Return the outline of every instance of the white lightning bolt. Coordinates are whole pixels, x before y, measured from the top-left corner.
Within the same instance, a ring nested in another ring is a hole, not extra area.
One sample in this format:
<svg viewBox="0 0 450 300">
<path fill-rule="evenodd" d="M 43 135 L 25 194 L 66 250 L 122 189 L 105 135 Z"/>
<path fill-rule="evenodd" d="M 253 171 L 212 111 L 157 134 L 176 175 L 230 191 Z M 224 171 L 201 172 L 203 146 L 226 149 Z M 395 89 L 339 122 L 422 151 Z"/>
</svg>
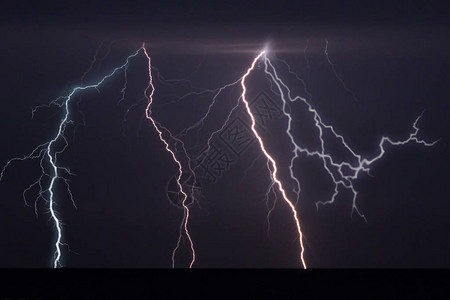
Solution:
<svg viewBox="0 0 450 300">
<path fill-rule="evenodd" d="M 148 105 L 146 109 L 146 116 L 151 122 L 154 128 L 158 133 L 160 140 L 164 143 L 166 151 L 170 153 L 174 161 L 178 167 L 178 175 L 176 181 L 180 191 L 182 195 L 182 205 L 184 209 L 184 215 L 181 227 L 182 226 L 189 241 L 192 254 L 192 259 L 189 266 L 191 269 L 195 261 L 195 251 L 192 239 L 189 232 L 188 228 L 188 224 L 190 213 L 189 207 L 186 202 L 187 196 L 180 181 L 183 174 L 183 169 L 181 163 L 177 158 L 173 150 L 171 150 L 167 141 L 163 137 L 163 133 L 160 128 L 161 126 L 151 117 L 152 113 L 151 108 L 153 101 L 153 95 L 154 91 L 153 80 L 151 70 L 151 60 L 143 44 L 142 48 L 146 57 L 148 61 L 148 69 L 149 83 L 147 87 L 144 92 L 145 97 L 148 99 Z M 177 245 L 173 252 L 172 259 L 172 266 L 175 267 L 175 256 L 176 252 L 179 247 L 181 234 L 177 244 Z M 148 92 L 149 88 L 151 90 L 149 95 Z"/>
<path fill-rule="evenodd" d="M 209 93 L 214 96 L 204 115 L 196 122 L 175 135 L 155 120 L 151 113 L 155 88 L 153 84 L 152 70 L 157 71 L 157 78 L 168 85 L 182 80 L 165 80 L 153 65 L 144 44 L 126 59 L 125 63 L 116 68 L 110 73 L 94 84 L 75 87 L 67 96 L 61 96 L 47 104 L 35 107 L 32 111 L 32 117 L 38 108 L 56 105 L 62 109 L 63 113 L 56 133 L 50 140 L 37 146 L 27 155 L 10 159 L 0 171 L 0 183 L 7 168 L 15 162 L 40 159 L 41 176 L 23 191 L 23 199 L 27 207 L 26 194 L 38 185 L 39 190 L 35 203 L 35 212 L 37 217 L 37 202 L 40 198 L 47 202 L 53 223 L 56 229 L 56 240 L 52 266 L 56 268 L 62 266 L 62 246 L 68 246 L 64 242 L 62 220 L 56 208 L 58 203 L 54 193 L 55 185 L 59 179 L 65 184 L 71 201 L 76 208 L 75 202 L 67 178 L 63 175 L 73 175 L 68 168 L 59 165 L 58 156 L 69 146 L 64 133 L 68 124 L 72 124 L 70 109 L 70 103 L 76 93 L 91 89 L 97 89 L 109 78 L 123 70 L 125 79 L 118 105 L 124 100 L 127 83 L 127 70 L 130 60 L 141 52 L 146 56 L 148 67 L 148 84 L 144 91 L 144 97 L 137 103 L 130 107 L 124 117 L 123 123 L 130 109 L 140 103 L 145 98 L 148 102 L 145 111 L 145 116 L 156 131 L 160 140 L 178 168 L 176 180 L 184 213 L 180 226 L 179 237 L 172 254 L 172 267 L 175 267 L 175 257 L 184 234 L 189 241 L 192 258 L 189 265 L 191 269 L 196 259 L 196 253 L 189 229 L 190 207 L 194 203 L 195 170 L 192 166 L 190 157 L 184 143 L 180 138 L 187 135 L 192 130 L 197 129 L 197 142 L 199 138 L 199 132 L 214 106 L 218 97 L 224 90 L 240 83 L 242 93 L 219 128 L 213 131 L 207 140 L 208 150 L 214 136 L 224 129 L 234 111 L 239 107 L 241 99 L 251 120 L 251 129 L 266 159 L 271 182 L 265 193 L 265 198 L 268 211 L 267 219 L 269 232 L 270 225 L 269 216 L 274 208 L 277 197 L 275 189 L 277 187 L 285 202 L 291 209 L 298 233 L 300 252 L 300 260 L 303 267 L 307 268 L 304 256 L 303 233 L 300 225 L 299 214 L 296 208 L 300 197 L 300 182 L 294 172 L 294 162 L 303 154 L 320 159 L 334 184 L 334 192 L 329 201 L 316 201 L 316 206 L 333 203 L 338 195 L 340 187 L 351 191 L 353 197 L 351 215 L 355 212 L 367 222 L 366 217 L 359 210 L 356 203 L 358 193 L 354 186 L 354 181 L 358 179 L 361 173 L 369 173 L 371 165 L 384 156 L 386 144 L 397 146 L 414 143 L 429 147 L 433 146 L 437 141 L 429 142 L 418 138 L 419 130 L 418 123 L 423 113 L 416 118 L 412 126 L 413 130 L 407 138 L 398 141 L 383 135 L 378 145 L 378 152 L 372 157 L 365 157 L 350 147 L 344 136 L 338 133 L 333 126 L 327 124 L 310 102 L 312 96 L 307 90 L 305 82 L 293 72 L 285 61 L 279 60 L 287 66 L 288 73 L 295 76 L 302 84 L 309 99 L 291 95 L 291 90 L 278 73 L 274 65 L 267 55 L 267 50 L 261 51 L 254 59 L 244 75 L 235 81 L 215 89 L 203 89 L 193 86 L 189 80 L 183 80 L 196 90 L 176 99 L 179 101 L 189 96 Z M 264 62 L 264 72 L 271 86 L 271 90 L 281 97 L 282 111 L 287 120 L 286 133 L 293 148 L 289 168 L 290 177 L 294 183 L 293 192 L 296 196 L 295 201 L 291 200 L 278 176 L 278 168 L 277 163 L 267 150 L 263 140 L 256 129 L 256 121 L 246 97 L 247 90 L 246 80 L 254 69 L 258 61 Z M 296 141 L 293 129 L 293 119 L 290 112 L 290 104 L 300 100 L 306 107 L 314 123 L 320 143 L 320 150 L 312 150 Z M 176 155 L 180 150 L 187 159 L 189 172 L 194 176 L 191 193 L 192 203 L 187 202 L 188 195 L 181 182 L 183 171 L 182 160 Z M 330 133 L 348 152 L 352 157 L 351 161 L 337 159 L 330 150 L 325 132 Z M 324 54 L 335 75 L 345 89 L 356 99 L 355 95 L 338 75 L 328 53 L 328 40 L 326 44 Z M 96 51 L 94 59 L 82 78 L 91 70 L 97 58 L 102 43 Z M 275 198 L 273 205 L 269 205 L 271 191 Z M 44 186 L 44 178 L 50 178 L 49 186 Z M 174 140 L 174 148 L 170 147 L 169 142 Z M 58 147 L 60 141 L 63 146 Z"/>
<path fill-rule="evenodd" d="M 246 91 L 245 80 L 254 68 L 257 61 L 263 56 L 265 56 L 266 51 L 262 51 L 253 61 L 251 67 L 247 70 L 246 74 L 242 77 L 241 84 L 243 92 L 241 98 L 245 105 L 248 114 L 252 122 L 251 129 L 258 141 L 261 149 L 264 154 L 271 163 L 272 171 L 271 175 L 273 180 L 277 185 L 285 201 L 290 207 L 292 211 L 296 224 L 297 229 L 299 236 L 299 242 L 301 251 L 300 254 L 300 258 L 303 266 L 306 270 L 306 264 L 304 258 L 303 236 L 297 211 L 295 207 L 289 198 L 288 198 L 281 182 L 277 177 L 277 173 L 278 171 L 276 161 L 272 157 L 267 151 L 261 138 L 255 128 L 256 124 L 255 119 L 252 113 L 248 102 L 245 97 Z"/>
<path fill-rule="evenodd" d="M 330 176 L 335 186 L 333 195 L 329 201 L 318 201 L 316 205 L 333 203 L 336 197 L 339 193 L 339 185 L 349 190 L 353 193 L 352 214 L 355 210 L 362 218 L 367 221 L 365 217 L 359 210 L 356 205 L 356 201 L 358 193 L 352 184 L 358 177 L 360 173 L 369 172 L 369 166 L 381 158 L 382 158 L 385 152 L 384 146 L 387 142 L 392 145 L 403 145 L 407 143 L 413 142 L 421 144 L 425 146 L 432 146 L 438 141 L 430 142 L 426 142 L 417 137 L 419 130 L 417 123 L 422 116 L 421 114 L 415 121 L 413 125 L 414 130 L 406 140 L 394 141 L 388 137 L 383 136 L 379 144 L 379 154 L 371 158 L 365 158 L 350 147 L 342 135 L 337 133 L 333 126 L 329 125 L 324 122 L 316 109 L 309 103 L 307 99 L 300 96 L 291 97 L 291 91 L 287 85 L 283 82 L 269 58 L 265 57 L 264 62 L 266 75 L 274 82 L 283 103 L 283 113 L 288 119 L 288 126 L 286 132 L 294 149 L 292 151 L 293 154 L 289 168 L 291 177 L 299 188 L 299 182 L 293 172 L 293 167 L 294 161 L 298 158 L 300 153 L 320 158 L 323 162 L 323 166 Z M 308 108 L 308 110 L 311 114 L 320 139 L 321 147 L 319 151 L 309 150 L 305 147 L 300 146 L 295 140 L 292 130 L 292 123 L 293 119 L 287 109 L 288 104 L 297 101 L 302 101 Z M 327 148 L 327 144 L 323 134 L 327 129 L 345 148 L 356 160 L 352 162 L 343 161 L 338 162 Z M 345 176 L 343 168 L 350 170 L 350 174 Z M 299 197 L 299 190 L 294 190 Z M 293 73 L 289 68 L 288 72 Z"/>
</svg>

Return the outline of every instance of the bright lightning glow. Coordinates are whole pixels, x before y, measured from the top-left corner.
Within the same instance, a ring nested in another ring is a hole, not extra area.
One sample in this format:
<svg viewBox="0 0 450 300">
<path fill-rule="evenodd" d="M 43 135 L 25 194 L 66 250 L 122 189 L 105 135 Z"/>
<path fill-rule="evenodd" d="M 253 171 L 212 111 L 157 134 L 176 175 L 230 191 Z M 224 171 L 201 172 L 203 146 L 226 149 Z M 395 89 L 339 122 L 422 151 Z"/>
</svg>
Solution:
<svg viewBox="0 0 450 300">
<path fill-rule="evenodd" d="M 272 175 L 273 181 L 277 184 L 280 191 L 285 201 L 290 207 L 292 211 L 296 224 L 299 236 L 300 250 L 301 248 L 300 258 L 304 268 L 306 269 L 306 264 L 304 258 L 303 235 L 302 233 L 297 211 L 294 205 L 288 198 L 281 182 L 277 177 L 278 168 L 275 161 L 265 148 L 264 144 L 261 138 L 255 128 L 256 124 L 255 119 L 250 109 L 249 104 L 245 97 L 246 91 L 245 80 L 254 68 L 256 63 L 266 52 L 262 51 L 253 61 L 251 66 L 242 78 L 241 82 L 242 90 L 243 90 L 241 98 L 245 105 L 248 114 L 251 119 L 252 123 L 251 127 L 252 131 L 259 142 L 262 151 L 267 158 L 271 162 L 272 170 Z"/>
</svg>

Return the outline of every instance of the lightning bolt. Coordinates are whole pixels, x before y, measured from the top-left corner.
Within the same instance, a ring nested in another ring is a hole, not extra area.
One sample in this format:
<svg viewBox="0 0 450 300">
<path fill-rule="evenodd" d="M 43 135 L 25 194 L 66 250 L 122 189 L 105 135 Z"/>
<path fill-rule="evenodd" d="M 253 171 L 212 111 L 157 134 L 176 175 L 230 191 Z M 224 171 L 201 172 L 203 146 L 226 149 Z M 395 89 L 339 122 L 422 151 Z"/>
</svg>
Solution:
<svg viewBox="0 0 450 300">
<path fill-rule="evenodd" d="M 74 95 L 85 90 L 96 89 L 108 79 L 125 68 L 133 57 L 137 56 L 141 49 L 139 49 L 127 57 L 125 63 L 116 68 L 110 73 L 94 84 L 75 87 L 67 96 L 61 96 L 47 104 L 36 107 L 32 110 L 32 117 L 38 108 L 47 107 L 55 105 L 63 109 L 63 115 L 59 123 L 56 134 L 47 142 L 39 145 L 26 156 L 13 158 L 8 161 L 4 166 L 0 174 L 0 182 L 6 170 L 13 162 L 40 159 L 40 166 L 42 171 L 41 176 L 24 191 L 23 195 L 26 205 L 25 193 L 38 184 L 40 188 L 37 199 L 42 198 L 47 202 L 53 223 L 56 229 L 56 239 L 54 246 L 53 262 L 52 265 L 54 269 L 62 266 L 61 260 L 62 256 L 61 246 L 67 246 L 63 241 L 63 224 L 56 207 L 58 203 L 54 193 L 55 185 L 59 179 L 64 182 L 68 190 L 71 201 L 75 205 L 72 193 L 69 186 L 68 179 L 64 177 L 62 173 L 73 175 L 68 168 L 60 166 L 57 159 L 60 154 L 64 152 L 68 145 L 68 141 L 64 135 L 67 125 L 74 123 L 70 118 L 70 104 Z M 44 188 L 44 178 L 50 178 L 50 183 Z M 58 149 L 57 143 L 62 141 L 62 148 Z M 35 211 L 37 215 L 37 209 L 35 205 Z"/>
<path fill-rule="evenodd" d="M 257 139 L 259 143 L 261 150 L 270 162 L 272 168 L 271 173 L 273 181 L 277 184 L 278 188 L 282 195 L 284 200 L 288 204 L 292 211 L 294 217 L 298 232 L 299 236 L 299 242 L 301 251 L 300 253 L 300 257 L 302 264 L 305 269 L 307 268 L 304 258 L 303 235 L 300 224 L 297 211 L 295 207 L 289 198 L 288 198 L 281 182 L 277 177 L 277 173 L 278 171 L 276 162 L 273 158 L 267 151 L 265 147 L 262 139 L 255 128 L 256 124 L 255 118 L 252 113 L 248 102 L 245 96 L 246 92 L 245 80 L 249 75 L 254 68 L 257 61 L 267 53 L 264 49 L 253 61 L 250 67 L 242 78 L 241 83 L 242 89 L 242 93 L 241 97 L 243 102 L 245 105 L 248 114 L 252 122 L 251 129 L 253 133 Z"/>
<path fill-rule="evenodd" d="M 144 43 L 142 48 L 145 55 L 148 61 L 148 70 L 149 82 L 147 87 L 144 92 L 144 96 L 148 99 L 148 104 L 146 110 L 146 116 L 151 122 L 154 128 L 157 132 L 162 143 L 164 143 L 166 151 L 170 153 L 173 159 L 178 167 L 178 175 L 176 180 L 179 190 L 182 195 L 182 204 L 184 211 L 184 215 L 181 226 L 184 228 L 184 231 L 189 241 L 192 254 L 192 258 L 189 266 L 191 269 L 195 261 L 195 251 L 193 242 L 188 229 L 188 224 L 190 213 L 189 207 L 186 202 L 188 196 L 184 190 L 182 185 L 180 181 L 183 174 L 183 169 L 181 163 L 177 158 L 173 150 L 170 149 L 169 144 L 163 137 L 163 133 L 160 127 L 163 127 L 155 121 L 152 117 L 152 112 L 151 108 L 153 101 L 154 88 L 151 67 L 152 69 L 150 57 L 147 52 Z M 175 267 L 175 256 L 180 244 L 181 236 L 180 234 L 177 245 L 173 251 L 172 258 L 172 266 Z M 147 92 L 150 90 L 150 93 Z"/>
<path fill-rule="evenodd" d="M 427 142 L 417 137 L 419 129 L 417 124 L 423 113 L 417 117 L 413 124 L 413 132 L 406 139 L 394 141 L 391 137 L 382 136 L 378 146 L 380 152 L 372 158 L 366 158 L 359 154 L 349 146 L 343 135 L 337 133 L 334 127 L 325 123 L 317 111 L 306 98 L 299 96 L 291 97 L 291 92 L 288 86 L 283 82 L 269 58 L 265 55 L 264 62 L 265 66 L 264 70 L 266 74 L 277 87 L 277 92 L 280 96 L 282 101 L 283 114 L 288 118 L 288 126 L 286 132 L 293 147 L 291 161 L 289 168 L 291 177 L 296 183 L 298 189 L 294 190 L 298 198 L 300 191 L 300 186 L 299 181 L 294 174 L 293 167 L 294 161 L 298 158 L 301 153 L 318 158 L 322 160 L 324 169 L 327 171 L 334 184 L 334 192 L 330 200 L 326 201 L 316 201 L 317 210 L 320 205 L 330 204 L 334 202 L 339 193 L 339 187 L 343 187 L 351 191 L 353 196 L 351 216 L 355 212 L 367 222 L 366 217 L 359 210 L 356 203 L 358 193 L 354 187 L 353 182 L 358 178 L 360 174 L 365 172 L 369 174 L 370 166 L 377 161 L 382 158 L 385 153 L 385 145 L 390 144 L 395 146 L 404 145 L 408 143 L 413 142 L 430 147 L 439 141 Z M 296 101 L 302 101 L 306 106 L 314 121 L 320 142 L 320 150 L 310 150 L 305 147 L 300 146 L 295 140 L 292 130 L 292 124 L 293 120 L 290 113 L 287 108 L 289 104 Z M 325 131 L 330 132 L 353 157 L 355 161 L 337 161 L 327 148 L 327 142 L 324 136 Z M 328 57 L 328 40 L 326 44 L 325 54 L 336 75 L 343 85 L 346 90 L 349 91 L 345 84 L 337 75 L 331 62 Z M 295 75 L 301 82 L 306 89 L 304 82 Z M 288 65 L 288 72 L 293 74 Z M 344 169 L 351 174 L 346 175 Z"/>
<path fill-rule="evenodd" d="M 230 119 L 231 115 L 238 108 L 241 98 L 246 107 L 253 124 L 252 129 L 255 136 L 260 142 L 261 149 L 267 159 L 267 165 L 271 178 L 272 182 L 266 194 L 267 202 L 271 190 L 276 198 L 274 186 L 277 185 L 285 200 L 289 205 L 293 211 L 293 213 L 299 235 L 300 246 L 301 250 L 301 260 L 305 269 L 307 267 L 303 256 L 304 252 L 303 241 L 303 237 L 295 206 L 288 198 L 281 182 L 277 177 L 277 166 L 275 160 L 270 156 L 266 150 L 262 140 L 255 128 L 256 123 L 254 117 L 249 108 L 249 104 L 245 98 L 246 87 L 245 86 L 245 79 L 254 68 L 256 62 L 265 54 L 264 50 L 253 62 L 250 69 L 242 76 L 238 79 L 230 83 L 215 89 L 203 89 L 199 91 L 187 93 L 173 102 L 177 102 L 191 95 L 201 95 L 207 93 L 213 94 L 212 100 L 203 116 L 196 122 L 184 129 L 174 138 L 170 131 L 166 129 L 171 138 L 182 144 L 184 153 L 188 158 L 190 168 L 191 161 L 183 144 L 179 137 L 185 136 L 191 131 L 196 129 L 197 143 L 199 139 L 199 131 L 207 117 L 209 116 L 215 104 L 220 93 L 226 89 L 240 83 L 243 91 L 236 104 L 232 107 L 224 121 L 220 127 L 212 132 L 206 142 L 208 152 L 212 138 L 224 128 Z M 182 167 L 180 162 L 176 157 L 175 153 L 169 148 L 169 143 L 163 139 L 162 132 L 163 127 L 151 118 L 150 106 L 151 106 L 153 92 L 148 97 L 149 104 L 147 116 L 151 121 L 153 125 L 158 132 L 161 140 L 166 146 L 166 150 L 171 153 L 173 159 L 179 167 L 177 179 L 177 184 L 182 196 L 183 207 L 185 212 L 183 222 L 184 230 L 189 239 L 191 246 L 191 250 L 193 254 L 193 259 L 190 266 L 192 267 L 195 257 L 192 241 L 187 230 L 187 225 L 189 214 L 189 209 L 186 203 L 187 195 L 184 191 L 180 181 L 182 174 Z M 176 250 L 179 248 L 181 236 L 180 234 L 177 245 L 173 253 L 172 262 L 174 267 L 175 263 L 174 257 Z M 156 69 L 159 78 L 163 83 L 169 82 L 163 78 L 158 69 Z M 192 87 L 189 81 L 183 80 L 172 80 L 171 83 L 180 82 L 187 82 Z M 147 89 L 154 89 L 151 79 Z M 149 62 L 149 77 L 151 77 L 151 71 L 152 67 Z M 270 168 L 271 164 L 272 170 Z"/>
<path fill-rule="evenodd" d="M 179 236 L 175 247 L 172 252 L 172 265 L 174 269 L 176 255 L 184 235 L 188 239 L 192 256 L 188 267 L 193 268 L 196 258 L 196 253 L 189 229 L 190 209 L 194 202 L 195 170 L 192 166 L 190 157 L 184 143 L 181 139 L 195 128 L 198 145 L 199 132 L 214 106 L 218 97 L 224 90 L 240 83 L 242 92 L 220 127 L 212 132 L 207 140 L 208 150 L 214 136 L 225 128 L 232 114 L 242 102 L 251 121 L 251 129 L 254 136 L 258 141 L 260 148 L 266 159 L 266 164 L 271 180 L 265 194 L 266 205 L 268 209 L 267 221 L 269 232 L 270 226 L 269 217 L 275 206 L 277 195 L 275 188 L 277 188 L 285 203 L 290 207 L 298 234 L 300 252 L 299 256 L 303 268 L 307 268 L 304 256 L 304 236 L 300 225 L 299 214 L 296 208 L 300 197 L 300 181 L 296 176 L 294 170 L 294 162 L 303 155 L 320 159 L 324 168 L 328 173 L 334 185 L 334 191 L 329 201 L 316 201 L 316 207 L 333 203 L 339 194 L 340 188 L 350 190 L 353 195 L 351 217 L 355 212 L 367 222 L 366 217 L 359 210 L 356 203 L 358 193 L 354 186 L 354 182 L 363 173 L 369 174 L 370 166 L 382 158 L 386 152 L 386 145 L 399 146 L 411 143 L 415 143 L 430 147 L 439 141 L 428 142 L 418 137 L 419 131 L 418 123 L 423 113 L 416 118 L 412 126 L 412 132 L 404 139 L 397 140 L 383 135 L 378 145 L 378 152 L 372 157 L 366 157 L 357 153 L 334 127 L 326 123 L 310 102 L 312 96 L 307 90 L 305 82 L 291 70 L 287 62 L 280 60 L 287 68 L 287 72 L 301 82 L 309 99 L 299 96 L 293 96 L 289 87 L 283 80 L 269 57 L 266 48 L 256 56 L 243 76 L 232 82 L 216 89 L 205 89 L 194 87 L 189 80 L 165 80 L 157 68 L 152 65 L 151 59 L 143 43 L 141 47 L 128 57 L 125 62 L 95 84 L 77 86 L 68 95 L 59 97 L 47 104 L 35 107 L 32 111 L 32 117 L 38 108 L 56 105 L 62 109 L 63 114 L 58 125 L 56 134 L 48 141 L 37 146 L 27 155 L 10 159 L 0 171 L 0 183 L 7 168 L 13 163 L 23 161 L 39 159 L 41 171 L 40 177 L 23 191 L 23 198 L 26 206 L 30 206 L 26 199 L 26 194 L 37 186 L 39 190 L 35 203 L 35 212 L 37 217 L 37 203 L 40 198 L 46 202 L 56 231 L 52 267 L 57 268 L 62 266 L 62 246 L 68 246 L 64 241 L 62 219 L 57 209 L 59 201 L 55 196 L 55 186 L 59 180 L 64 183 L 73 206 L 77 208 L 66 176 L 74 175 L 69 168 L 60 166 L 58 158 L 69 145 L 64 133 L 68 125 L 72 124 L 70 106 L 75 94 L 90 89 L 97 89 L 108 79 L 119 72 L 124 70 L 124 83 L 117 106 L 124 100 L 127 86 L 127 73 L 130 60 L 142 52 L 147 61 L 148 73 L 148 83 L 143 93 L 144 97 L 128 109 L 124 117 L 123 122 L 131 108 L 146 100 L 145 116 L 157 133 L 160 140 L 178 168 L 176 180 L 183 209 L 183 217 L 180 224 Z M 290 199 L 282 182 L 278 177 L 278 168 L 277 163 L 267 150 L 263 140 L 256 129 L 256 121 L 246 97 L 247 90 L 246 81 L 259 61 L 263 61 L 265 77 L 269 80 L 271 90 L 281 98 L 283 115 L 288 119 L 286 133 L 293 148 L 289 166 L 290 177 L 294 184 L 292 191 L 296 196 L 294 200 Z M 157 79 L 166 84 L 188 83 L 190 87 L 197 90 L 184 95 L 177 102 L 191 95 L 198 96 L 208 93 L 213 95 L 212 100 L 203 116 L 199 120 L 176 135 L 155 120 L 152 113 L 153 99 L 155 91 L 152 70 L 157 72 Z M 290 105 L 295 102 L 300 102 L 304 104 L 314 124 L 321 147 L 316 151 L 296 142 Z M 325 133 L 330 133 L 350 154 L 353 159 L 347 160 L 337 159 L 330 151 Z M 183 154 L 187 160 L 187 169 L 194 177 L 191 193 L 192 202 L 188 203 L 188 191 L 185 190 L 181 181 L 184 169 L 178 152 Z M 328 63 L 345 90 L 356 100 L 355 95 L 338 75 L 328 53 L 328 40 L 326 42 L 324 54 Z M 102 43 L 98 48 L 89 68 L 83 75 L 82 80 L 95 64 Z M 270 192 L 274 197 L 274 203 L 270 205 Z M 44 179 L 50 179 L 47 186 Z M 307 45 L 304 52 L 306 58 Z M 169 145 L 174 142 L 173 148 Z"/>
<path fill-rule="evenodd" d="M 54 257 L 52 266 L 55 268 L 62 266 L 61 262 L 62 252 L 60 247 L 67 244 L 63 244 L 63 231 L 61 218 L 55 207 L 57 204 L 54 193 L 55 182 L 59 179 L 63 180 L 66 185 L 72 203 L 76 207 L 70 187 L 67 179 L 61 175 L 61 171 L 74 176 L 68 168 L 60 167 L 57 161 L 57 155 L 63 153 L 68 144 L 64 134 L 67 125 L 72 123 L 70 116 L 70 103 L 74 95 L 82 91 L 90 89 L 97 89 L 105 81 L 120 71 L 124 70 L 125 78 L 125 82 L 123 87 L 120 92 L 122 96 L 117 104 L 123 101 L 127 83 L 127 72 L 130 59 L 135 57 L 142 51 L 147 59 L 148 63 L 148 69 L 149 83 L 144 92 L 144 97 L 148 102 L 146 109 L 146 117 L 150 120 L 160 139 L 164 144 L 179 168 L 179 174 L 177 178 L 177 183 L 183 198 L 182 204 L 185 211 L 181 226 L 189 240 L 192 253 L 192 259 L 190 263 L 190 268 L 194 264 L 195 258 L 195 252 L 193 243 L 188 230 L 188 223 L 190 214 L 188 204 L 186 203 L 187 195 L 180 182 L 183 173 L 181 163 L 177 158 L 174 151 L 171 150 L 168 143 L 163 137 L 163 130 L 169 132 L 170 136 L 178 142 L 182 142 L 171 135 L 167 128 L 162 126 L 152 118 L 151 106 L 153 102 L 153 95 L 154 91 L 153 80 L 151 70 L 151 60 L 145 47 L 145 44 L 140 48 L 127 58 L 125 63 L 115 69 L 109 74 L 103 77 L 99 82 L 89 85 L 76 87 L 66 96 L 61 96 L 47 104 L 41 105 L 32 109 L 32 118 L 38 109 L 55 105 L 63 109 L 64 114 L 58 126 L 58 130 L 55 136 L 49 141 L 38 146 L 26 156 L 13 158 L 4 165 L 0 174 L 0 181 L 2 180 L 6 170 L 13 162 L 40 159 L 40 165 L 42 173 L 38 180 L 33 183 L 23 191 L 23 196 L 25 205 L 29 206 L 24 195 L 36 185 L 40 187 L 37 200 L 41 198 L 47 201 L 50 214 L 57 232 L 56 237 Z M 88 70 L 83 74 L 83 78 L 93 66 L 97 59 L 99 49 L 102 44 L 100 44 Z M 180 243 L 181 235 L 177 245 L 173 252 L 172 259 L 172 265 L 175 266 L 175 255 Z M 47 188 L 43 188 L 43 179 L 46 177 L 50 178 L 50 182 Z M 59 150 L 55 149 L 55 144 L 61 140 L 63 141 L 63 147 Z M 46 169 L 45 163 L 49 164 L 52 170 L 51 174 Z M 124 122 L 130 109 L 132 107 L 128 108 L 124 117 Z M 37 207 L 35 203 L 35 212 L 37 217 Z M 48 200 L 45 193 L 49 193 Z"/>
</svg>

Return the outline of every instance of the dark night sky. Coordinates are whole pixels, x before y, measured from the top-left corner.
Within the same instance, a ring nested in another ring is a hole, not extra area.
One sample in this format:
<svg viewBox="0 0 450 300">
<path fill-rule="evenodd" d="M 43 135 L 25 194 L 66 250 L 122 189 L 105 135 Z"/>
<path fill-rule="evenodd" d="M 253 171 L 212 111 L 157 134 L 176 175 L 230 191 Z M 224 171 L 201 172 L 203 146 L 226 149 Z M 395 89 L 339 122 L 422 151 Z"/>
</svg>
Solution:
<svg viewBox="0 0 450 300">
<path fill-rule="evenodd" d="M 423 3 L 378 1 L 369 5 L 318 1 L 308 4 L 298 1 L 263 4 L 259 1 L 195 2 L 169 1 L 136 1 L 125 6 L 116 3 L 30 4 L 22 1 L 14 6 L 1 8 L 0 78 L 2 91 L 0 111 L 1 166 L 10 158 L 26 153 L 53 135 L 60 115 L 57 109 L 43 109 L 31 120 L 30 108 L 70 92 L 88 67 L 99 44 L 105 42 L 99 53 L 103 56 L 111 43 L 111 51 L 86 77 L 85 82 L 93 82 L 119 64 L 145 41 L 154 64 L 166 79 L 188 78 L 197 86 L 213 88 L 235 80 L 247 69 L 256 52 L 268 42 L 277 56 L 289 62 L 295 72 L 309 77 L 308 84 L 318 111 L 342 132 L 361 153 L 372 154 L 382 134 L 404 138 L 416 117 L 425 110 L 420 123 L 421 137 L 429 140 L 442 139 L 433 148 L 425 148 L 414 144 L 390 149 L 386 157 L 373 166 L 372 177 L 364 175 L 355 185 L 359 192 L 358 205 L 368 218 L 367 224 L 355 215 L 350 219 L 351 196 L 343 191 L 335 204 L 316 210 L 313 202 L 329 198 L 333 188 L 318 162 L 302 159 L 297 168 L 303 189 L 299 206 L 306 239 L 306 260 L 311 268 L 384 267 L 450 267 L 449 144 L 449 111 L 450 53 L 448 11 L 428 1 Z M 166 184 L 177 171 L 154 132 L 143 119 L 144 102 L 134 107 L 122 125 L 125 110 L 141 98 L 145 83 L 145 60 L 140 56 L 130 64 L 128 93 L 124 102 L 117 106 L 123 82 L 123 72 L 106 83 L 99 92 L 91 91 L 74 97 L 85 117 L 86 126 L 68 130 L 69 146 L 60 161 L 76 174 L 71 183 L 78 210 L 74 209 L 62 188 L 56 190 L 64 199 L 60 205 L 66 241 L 75 253 L 66 254 L 65 265 L 69 267 L 170 267 L 172 250 L 176 242 L 182 211 L 170 204 L 166 197 Z M 258 152 L 254 146 L 215 183 L 202 182 L 201 209 L 193 208 L 190 229 L 197 248 L 197 267 L 267 267 L 300 268 L 292 218 L 285 204 L 279 201 L 272 216 L 270 238 L 266 239 L 264 192 L 269 180 L 261 160 L 243 176 Z M 0 184 L 0 267 L 46 267 L 50 265 L 53 238 L 52 224 L 41 202 L 39 219 L 35 217 L 34 210 L 23 206 L 22 191 L 40 174 L 36 162 L 14 164 Z M 172 96 L 188 92 L 186 85 L 168 87 L 156 80 L 155 118 L 176 133 L 185 127 L 206 108 L 207 102 L 193 99 L 174 105 L 164 105 Z M 283 121 L 277 121 L 267 139 L 274 141 L 272 150 L 286 168 L 288 161 L 287 142 L 282 134 Z M 357 103 L 345 92 L 326 64 L 321 64 L 326 37 L 330 43 L 328 51 L 340 75 L 357 96 Z M 251 84 L 254 98 L 259 91 L 269 91 L 268 83 L 255 75 Z M 307 73 L 302 51 L 307 40 L 311 41 L 309 55 L 311 70 Z M 180 266 L 187 266 L 187 253 L 183 249 L 176 258 Z M 237 88 L 222 98 L 236 101 Z M 82 121 L 80 113 L 74 114 L 76 121 Z M 205 126 L 218 126 L 218 122 L 212 121 Z"/>
</svg>

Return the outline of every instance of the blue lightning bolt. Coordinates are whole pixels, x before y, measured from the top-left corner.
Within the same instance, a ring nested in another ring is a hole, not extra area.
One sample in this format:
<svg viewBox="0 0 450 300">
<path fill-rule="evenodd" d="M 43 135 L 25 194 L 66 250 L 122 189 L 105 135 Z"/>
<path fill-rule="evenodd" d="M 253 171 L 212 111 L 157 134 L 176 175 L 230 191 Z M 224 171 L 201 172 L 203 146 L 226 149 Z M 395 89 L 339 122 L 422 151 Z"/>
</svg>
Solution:
<svg viewBox="0 0 450 300">
<path fill-rule="evenodd" d="M 68 145 L 67 139 L 64 135 L 67 125 L 73 123 L 70 118 L 70 105 L 73 96 L 79 92 L 91 89 L 96 89 L 111 77 L 128 66 L 130 59 L 138 55 L 142 47 L 126 58 L 125 63 L 116 68 L 110 73 L 94 84 L 75 87 L 67 96 L 61 96 L 47 104 L 41 105 L 32 110 L 32 117 L 38 108 L 47 107 L 55 105 L 63 109 L 63 116 L 59 123 L 57 132 L 54 137 L 47 142 L 39 145 L 26 156 L 13 158 L 8 161 L 4 166 L 0 174 L 0 181 L 1 181 L 7 168 L 14 162 L 36 159 L 40 159 L 40 165 L 42 172 L 41 176 L 24 191 L 23 195 L 25 200 L 25 193 L 38 184 L 40 188 L 37 199 L 42 198 L 48 202 L 48 206 L 56 231 L 56 240 L 54 245 L 55 251 L 52 265 L 54 269 L 62 266 L 61 261 L 62 255 L 61 246 L 64 246 L 63 239 L 63 231 L 61 218 L 56 209 L 57 203 L 54 193 L 54 188 L 57 180 L 63 180 L 68 190 L 72 203 L 75 204 L 72 193 L 70 189 L 68 181 L 61 173 L 73 175 L 68 168 L 59 166 L 57 158 L 59 154 L 63 153 Z M 48 187 L 44 188 L 42 180 L 45 177 L 51 178 Z M 56 149 L 55 144 L 59 141 L 63 142 L 62 149 Z M 47 162 L 52 172 L 46 172 L 44 164 Z M 47 199 L 46 191 L 49 195 Z M 37 215 L 36 207 L 35 211 Z"/>
</svg>

